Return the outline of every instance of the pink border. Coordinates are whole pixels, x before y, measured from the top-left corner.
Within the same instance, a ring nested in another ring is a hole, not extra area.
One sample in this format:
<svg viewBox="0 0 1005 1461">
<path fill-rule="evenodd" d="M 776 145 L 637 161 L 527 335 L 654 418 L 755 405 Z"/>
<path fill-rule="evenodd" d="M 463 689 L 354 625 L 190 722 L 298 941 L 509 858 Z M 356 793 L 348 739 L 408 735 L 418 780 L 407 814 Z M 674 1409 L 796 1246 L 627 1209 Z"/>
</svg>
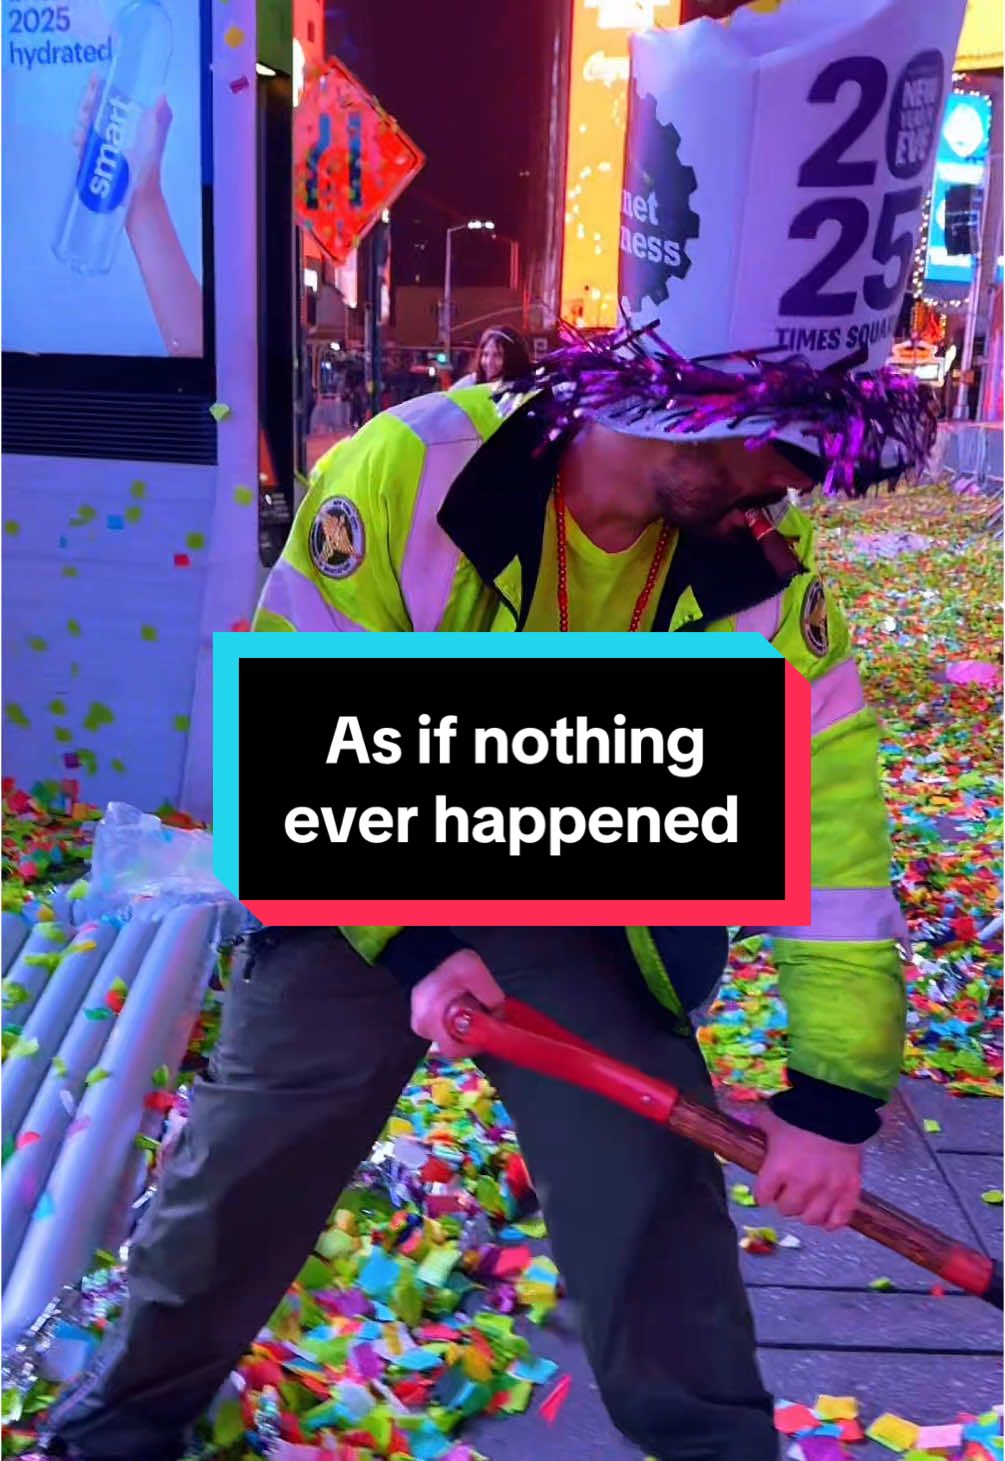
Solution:
<svg viewBox="0 0 1005 1461">
<path fill-rule="evenodd" d="M 266 925 L 293 926 L 510 926 L 734 925 L 745 926 L 808 926 L 811 907 L 810 741 L 811 737 L 810 684 L 786 661 L 784 675 L 785 697 L 785 892 L 782 900 L 580 900 L 558 899 L 526 900 L 414 900 L 408 899 L 242 900 L 245 907 Z"/>
</svg>

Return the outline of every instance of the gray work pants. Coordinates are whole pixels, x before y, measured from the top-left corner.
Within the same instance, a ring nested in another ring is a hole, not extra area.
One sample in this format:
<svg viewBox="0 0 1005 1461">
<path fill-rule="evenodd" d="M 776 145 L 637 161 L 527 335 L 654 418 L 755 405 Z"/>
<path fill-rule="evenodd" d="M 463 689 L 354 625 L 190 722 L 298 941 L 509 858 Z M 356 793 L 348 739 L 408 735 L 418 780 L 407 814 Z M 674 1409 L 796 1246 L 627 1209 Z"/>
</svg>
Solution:
<svg viewBox="0 0 1005 1461">
<path fill-rule="evenodd" d="M 364 1159 L 425 1047 L 409 1030 L 407 996 L 385 971 L 368 967 L 338 934 L 328 930 L 291 930 L 234 979 L 226 998 L 222 1034 L 209 1079 L 197 1085 L 187 1126 L 130 1252 L 128 1305 L 95 1374 L 55 1412 L 56 1431 L 91 1461 L 172 1461 L 182 1447 L 185 1429 L 203 1411 L 297 1274 L 355 1167 Z M 757 1371 L 752 1323 L 738 1268 L 737 1240 L 716 1159 L 657 1126 L 581 1090 L 487 1059 L 480 1062 L 513 1117 L 570 1297 L 580 1305 L 584 1345 L 610 1416 L 624 1434 L 659 1461 L 777 1461 L 772 1405 Z M 621 929 L 463 929 L 464 940 L 481 952 L 503 987 L 612 1054 L 711 1102 L 711 1086 L 697 1044 L 645 989 Z"/>
</svg>

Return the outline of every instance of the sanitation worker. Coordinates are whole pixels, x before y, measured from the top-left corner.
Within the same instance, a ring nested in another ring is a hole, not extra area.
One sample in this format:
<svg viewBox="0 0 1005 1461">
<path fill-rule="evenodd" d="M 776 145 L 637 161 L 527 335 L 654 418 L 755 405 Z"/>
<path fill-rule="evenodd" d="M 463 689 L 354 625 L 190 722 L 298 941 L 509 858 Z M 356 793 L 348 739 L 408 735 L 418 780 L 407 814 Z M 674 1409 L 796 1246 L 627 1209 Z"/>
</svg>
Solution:
<svg viewBox="0 0 1005 1461">
<path fill-rule="evenodd" d="M 918 7 L 910 0 L 847 0 L 839 14 L 814 0 L 793 0 L 776 14 L 741 14 L 729 28 L 707 21 L 635 39 L 622 226 L 621 293 L 628 324 L 615 338 L 572 341 L 501 405 L 480 385 L 417 399 L 382 414 L 323 458 L 256 612 L 256 631 L 761 632 L 812 684 L 813 905 L 810 926 L 771 929 L 789 1021 L 788 1087 L 763 1112 L 768 1148 L 756 1195 L 788 1217 L 833 1230 L 848 1222 L 860 1189 L 861 1154 L 898 1079 L 905 1023 L 900 914 L 889 884 L 890 840 L 877 770 L 877 722 L 864 703 L 845 616 L 817 567 L 810 517 L 789 502 L 815 485 L 851 495 L 922 463 L 934 435 L 928 404 L 912 383 L 886 371 L 885 321 L 897 315 L 932 150 L 929 136 L 901 148 L 895 109 L 875 135 L 893 139 L 887 155 L 855 166 L 854 209 L 881 215 L 889 181 L 913 167 L 917 198 L 898 195 L 905 247 L 857 254 L 828 294 L 803 208 L 833 127 L 834 67 L 873 56 L 869 76 L 952 65 L 962 6 Z M 187 1433 L 281 1298 L 429 1042 L 457 1056 L 443 1014 L 458 994 L 494 1010 L 514 994 L 609 1052 L 711 1103 L 711 1085 L 688 1016 L 706 1000 L 726 960 L 726 930 L 352 927 L 260 930 L 227 996 L 221 1041 L 149 1215 L 131 1248 L 129 1305 L 94 1369 L 54 1412 L 55 1449 L 83 1461 L 177 1461 Z M 514 1119 L 603 1399 L 616 1427 L 659 1461 L 776 1461 L 778 1447 L 719 1167 L 713 1156 L 598 1098 L 488 1059 L 482 1063 Z M 801 331 L 800 353 L 786 347 L 793 306 L 811 293 L 828 325 Z M 802 172 L 765 161 L 764 140 L 814 156 Z M 786 28 L 808 7 L 815 17 L 787 63 Z M 723 126 L 720 108 L 751 106 L 742 126 Z"/>
</svg>

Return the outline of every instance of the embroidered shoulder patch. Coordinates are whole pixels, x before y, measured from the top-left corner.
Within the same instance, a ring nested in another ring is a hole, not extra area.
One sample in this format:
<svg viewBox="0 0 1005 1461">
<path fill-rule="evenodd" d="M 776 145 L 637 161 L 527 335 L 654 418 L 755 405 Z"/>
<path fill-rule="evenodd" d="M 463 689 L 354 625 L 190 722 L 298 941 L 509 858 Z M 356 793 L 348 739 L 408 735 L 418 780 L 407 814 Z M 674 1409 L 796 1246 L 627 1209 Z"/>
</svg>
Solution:
<svg viewBox="0 0 1005 1461">
<path fill-rule="evenodd" d="M 336 497 L 324 502 L 316 515 L 310 530 L 309 545 L 312 562 L 319 572 L 327 578 L 338 580 L 348 577 L 360 567 L 365 558 L 365 533 L 361 517 L 355 504 L 343 497 Z"/>
<path fill-rule="evenodd" d="M 827 655 L 829 648 L 828 610 L 825 593 L 819 580 L 815 578 L 808 588 L 804 597 L 801 618 L 801 625 L 804 641 L 810 651 L 815 657 L 822 658 Z"/>
</svg>

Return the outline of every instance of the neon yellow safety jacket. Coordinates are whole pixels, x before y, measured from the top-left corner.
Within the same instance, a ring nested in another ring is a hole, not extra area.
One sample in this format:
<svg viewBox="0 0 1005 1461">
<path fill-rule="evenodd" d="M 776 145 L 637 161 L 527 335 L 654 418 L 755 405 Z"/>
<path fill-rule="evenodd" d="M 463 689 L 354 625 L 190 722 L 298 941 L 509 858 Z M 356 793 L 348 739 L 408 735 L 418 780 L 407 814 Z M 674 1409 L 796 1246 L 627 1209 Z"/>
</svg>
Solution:
<svg viewBox="0 0 1005 1461">
<path fill-rule="evenodd" d="M 812 689 L 812 921 L 809 927 L 771 929 L 790 1025 L 789 1090 L 775 1100 L 787 1120 L 847 1140 L 861 1140 L 876 1129 L 875 1109 L 891 1095 L 901 1067 L 906 1002 L 899 947 L 905 928 L 890 886 L 890 841 L 878 773 L 876 720 L 864 702 L 844 613 L 816 574 L 812 525 L 803 513 L 783 503 L 773 516 L 806 569 L 782 588 L 753 539 L 741 546 L 675 545 L 654 628 L 760 631 L 810 682 Z M 267 580 L 252 627 L 260 631 L 511 631 L 522 627 L 531 601 L 557 462 L 541 446 L 541 428 L 521 409 L 504 419 L 485 387 L 473 387 L 419 398 L 378 415 L 353 437 L 335 446 L 318 464 L 282 555 Z M 411 936 L 428 972 L 450 948 L 428 930 L 356 926 L 342 931 L 366 960 L 394 966 L 393 950 Z M 659 931 L 635 927 L 626 931 L 643 977 L 662 1004 L 683 1014 Z"/>
</svg>

